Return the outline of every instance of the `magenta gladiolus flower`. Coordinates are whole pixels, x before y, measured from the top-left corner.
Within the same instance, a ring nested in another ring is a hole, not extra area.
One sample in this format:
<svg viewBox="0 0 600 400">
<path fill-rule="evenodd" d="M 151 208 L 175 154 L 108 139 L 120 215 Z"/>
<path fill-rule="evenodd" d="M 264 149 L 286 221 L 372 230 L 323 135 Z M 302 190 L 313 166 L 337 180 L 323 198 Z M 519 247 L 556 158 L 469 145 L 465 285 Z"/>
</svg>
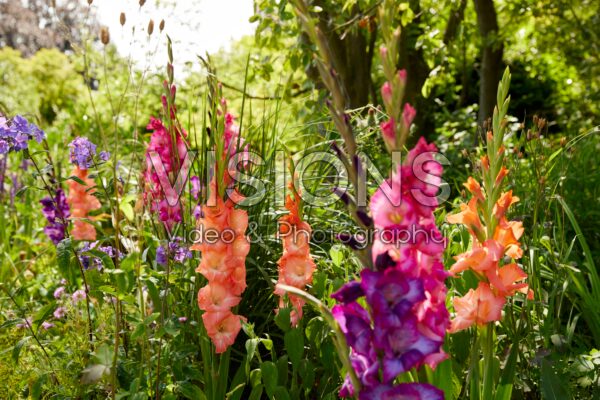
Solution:
<svg viewBox="0 0 600 400">
<path fill-rule="evenodd" d="M 446 288 L 444 282 L 448 274 L 443 267 L 441 256 L 445 246 L 444 239 L 434 223 L 433 211 L 437 205 L 436 195 L 442 170 L 441 165 L 433 159 L 434 145 L 429 145 L 421 139 L 392 177 L 379 188 L 371 199 L 370 207 L 376 232 L 372 249 L 374 270 L 363 269 L 360 282 L 351 281 L 331 296 L 341 303 L 335 306 L 332 311 L 351 349 L 350 359 L 362 386 L 359 399 L 409 398 L 420 399 L 443 399 L 443 393 L 433 386 L 422 384 L 392 384 L 400 374 L 425 364 L 434 367 L 447 357 L 442 350 L 445 332 L 449 324 L 449 315 L 445 306 Z M 339 394 L 344 397 L 353 396 L 354 390 L 348 376 Z M 365 303 L 356 301 L 363 298 Z"/>
<path fill-rule="evenodd" d="M 175 146 L 171 133 L 163 124 L 161 120 L 152 117 L 147 128 L 153 131 L 146 152 L 146 169 L 144 173 L 146 184 L 144 198 L 151 206 L 151 211 L 159 215 L 159 219 L 170 231 L 174 225 L 182 221 L 182 212 L 179 200 L 173 202 L 171 198 L 167 202 L 167 188 L 163 187 L 163 183 L 174 182 L 187 154 L 187 149 L 184 140 L 186 135 L 185 131 L 175 128 Z M 162 164 L 154 166 L 154 162 Z"/>
</svg>

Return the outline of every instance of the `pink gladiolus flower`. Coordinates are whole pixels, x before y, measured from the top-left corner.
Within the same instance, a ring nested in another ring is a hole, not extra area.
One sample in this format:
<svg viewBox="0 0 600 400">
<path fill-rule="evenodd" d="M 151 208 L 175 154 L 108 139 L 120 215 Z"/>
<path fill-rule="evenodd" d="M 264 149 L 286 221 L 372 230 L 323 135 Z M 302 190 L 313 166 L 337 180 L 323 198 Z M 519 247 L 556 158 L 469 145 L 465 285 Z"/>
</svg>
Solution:
<svg viewBox="0 0 600 400">
<path fill-rule="evenodd" d="M 146 183 L 144 194 L 144 199 L 150 206 L 151 211 L 158 214 L 160 221 L 170 230 L 182 220 L 181 212 L 181 205 L 178 199 L 168 199 L 162 182 L 174 182 L 187 155 L 187 150 L 185 142 L 186 131 L 173 126 L 175 134 L 175 146 L 170 132 L 163 124 L 161 120 L 151 117 L 147 128 L 153 131 L 146 152 L 146 169 L 144 173 L 144 179 Z M 157 154 L 158 157 L 153 158 L 152 154 Z M 154 165 L 155 162 L 162 165 Z"/>
</svg>

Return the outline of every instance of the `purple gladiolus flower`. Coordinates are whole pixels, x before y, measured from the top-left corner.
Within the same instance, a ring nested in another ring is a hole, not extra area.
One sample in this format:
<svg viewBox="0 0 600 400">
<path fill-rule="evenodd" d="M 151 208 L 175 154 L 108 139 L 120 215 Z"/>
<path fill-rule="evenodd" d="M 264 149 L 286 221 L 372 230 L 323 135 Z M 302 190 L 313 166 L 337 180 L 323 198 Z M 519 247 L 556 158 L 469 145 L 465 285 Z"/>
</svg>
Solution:
<svg viewBox="0 0 600 400">
<path fill-rule="evenodd" d="M 445 332 L 449 324 L 448 312 L 445 306 L 446 288 L 444 281 L 448 275 L 440 261 L 446 243 L 433 223 L 435 219 L 433 213 L 436 203 L 424 206 L 413 197 L 413 188 L 435 196 L 435 191 L 425 183 L 415 177 L 410 164 L 420 155 L 427 155 L 435 150 L 435 146 L 426 144 L 422 139 L 408 155 L 409 163 L 405 163 L 386 185 L 382 185 L 372 197 L 370 205 L 374 226 L 382 234 L 375 236 L 372 249 L 374 270 L 363 269 L 360 281 L 350 281 L 331 296 L 341 303 L 333 307 L 332 312 L 350 348 L 350 360 L 355 374 L 361 384 L 359 399 L 379 400 L 392 399 L 436 400 L 443 399 L 443 393 L 434 387 L 426 384 L 393 384 L 400 374 L 426 364 L 433 368 L 447 356 L 442 350 Z M 348 375 L 340 391 L 342 397 L 355 396 L 354 389 Z M 429 168 L 436 171 L 436 176 L 441 175 L 441 165 L 431 158 L 426 160 Z M 398 241 L 399 232 L 404 230 L 422 233 L 410 235 L 406 240 Z M 386 187 L 397 187 L 396 191 L 384 194 Z M 390 199 L 399 200 L 401 194 L 401 203 L 392 203 Z"/>
<path fill-rule="evenodd" d="M 54 198 L 46 197 L 40 200 L 43 207 L 42 211 L 48 222 L 44 230 L 46 234 L 55 245 L 65 238 L 68 224 L 68 218 L 70 215 L 69 207 L 63 190 L 59 188 L 56 191 Z"/>
</svg>

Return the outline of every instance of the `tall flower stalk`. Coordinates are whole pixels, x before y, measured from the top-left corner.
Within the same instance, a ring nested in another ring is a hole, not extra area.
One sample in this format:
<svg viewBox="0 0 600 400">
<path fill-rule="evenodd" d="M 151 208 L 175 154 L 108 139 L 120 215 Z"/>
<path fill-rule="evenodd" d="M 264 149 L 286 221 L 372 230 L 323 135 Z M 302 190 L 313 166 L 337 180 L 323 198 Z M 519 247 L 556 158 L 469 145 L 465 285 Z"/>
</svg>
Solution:
<svg viewBox="0 0 600 400">
<path fill-rule="evenodd" d="M 483 381 L 481 387 L 473 383 L 471 397 L 487 399 L 493 398 L 495 385 L 493 373 L 493 366 L 495 354 L 495 322 L 502 320 L 502 310 L 508 297 L 520 292 L 527 295 L 528 299 L 533 299 L 533 293 L 525 282 L 527 275 L 516 262 L 523 254 L 519 241 L 524 231 L 521 221 L 508 221 L 506 214 L 511 205 L 520 200 L 510 191 L 502 192 L 505 177 L 509 172 L 503 164 L 505 149 L 502 143 L 506 130 L 506 115 L 510 99 L 508 92 L 510 81 L 510 74 L 507 68 L 498 88 L 497 100 L 498 104 L 494 111 L 491 131 L 486 134 L 487 152 L 481 159 L 481 184 L 471 176 L 464 185 L 472 196 L 468 203 L 461 205 L 461 212 L 447 217 L 448 223 L 465 225 L 472 239 L 472 249 L 455 257 L 456 261 L 450 269 L 450 273 L 454 276 L 466 270 L 472 271 L 479 280 L 477 287 L 468 291 L 464 296 L 453 298 L 455 316 L 451 323 L 450 332 L 455 332 L 466 329 L 474 325 L 478 326 L 481 339 L 477 339 L 471 356 L 477 360 L 479 356 L 479 343 L 483 352 Z M 477 371 L 471 370 L 471 379 L 478 375 Z M 478 368 L 476 363 L 472 363 L 473 368 Z"/>
<path fill-rule="evenodd" d="M 242 294 L 246 287 L 246 273 L 245 260 L 250 248 L 250 243 L 245 234 L 248 227 L 248 213 L 244 210 L 235 208 L 236 204 L 244 198 L 233 187 L 232 175 L 236 172 L 229 169 L 229 161 L 239 142 L 239 129 L 233 124 L 233 116 L 226 111 L 226 102 L 223 99 L 219 125 L 223 130 L 215 137 L 217 158 L 206 204 L 201 207 L 201 213 L 198 223 L 198 229 L 203 235 L 199 242 L 189 249 L 201 251 L 202 257 L 196 271 L 204 276 L 208 282 L 198 293 L 198 307 L 203 310 L 202 319 L 207 333 L 215 347 L 216 353 L 223 353 L 233 344 L 241 328 L 243 317 L 234 313 L 232 309 L 239 304 Z"/>
<path fill-rule="evenodd" d="M 285 205 L 289 213 L 279 219 L 279 235 L 282 239 L 283 245 L 283 255 L 278 261 L 279 278 L 277 283 L 291 286 L 300 289 L 305 289 L 306 285 L 312 283 L 313 273 L 316 267 L 310 252 L 309 242 L 312 230 L 310 225 L 302 219 L 302 200 L 292 180 L 289 185 L 292 194 L 287 196 Z M 290 314 L 291 324 L 296 327 L 302 317 L 305 300 L 301 297 L 288 293 L 288 299 L 292 306 L 292 310 Z M 278 311 L 285 306 L 285 291 L 276 288 L 275 292 L 280 298 Z"/>
<path fill-rule="evenodd" d="M 344 348 L 340 356 L 347 374 L 339 395 L 363 399 L 409 398 L 422 399 L 443 399 L 443 393 L 432 385 L 417 382 L 409 372 L 426 364 L 433 368 L 447 357 L 442 348 L 450 317 L 445 305 L 446 291 L 444 280 L 448 276 L 441 261 L 446 242 L 435 225 L 434 211 L 438 204 L 436 197 L 441 180 L 442 166 L 432 157 L 437 148 L 421 139 L 402 164 L 394 157 L 393 175 L 382 183 L 371 199 L 369 209 L 360 208 L 358 201 L 345 193 L 338 193 L 359 225 L 374 233 L 374 241 L 364 243 L 358 238 L 348 238 L 347 243 L 355 247 L 364 267 L 358 280 L 352 280 L 331 296 L 339 302 L 331 311 L 336 346 Z M 383 140 L 388 150 L 396 154 L 404 148 L 416 110 L 403 100 L 407 72 L 397 70 L 399 29 L 393 29 L 397 6 L 393 1 L 386 1 L 380 7 L 384 44 L 380 51 L 386 81 L 380 89 L 388 117 L 380 126 Z M 310 15 L 308 4 L 301 0 L 295 0 L 295 9 L 304 30 L 317 47 L 316 63 L 323 81 L 332 96 L 328 104 L 334 122 L 345 144 L 344 148 L 333 147 L 347 169 L 349 178 L 358 196 L 359 180 L 365 178 L 361 160 L 356 155 L 356 143 L 345 107 L 344 92 L 337 78 L 329 49 L 323 34 Z M 279 285 L 282 290 L 290 290 L 289 286 Z"/>
</svg>

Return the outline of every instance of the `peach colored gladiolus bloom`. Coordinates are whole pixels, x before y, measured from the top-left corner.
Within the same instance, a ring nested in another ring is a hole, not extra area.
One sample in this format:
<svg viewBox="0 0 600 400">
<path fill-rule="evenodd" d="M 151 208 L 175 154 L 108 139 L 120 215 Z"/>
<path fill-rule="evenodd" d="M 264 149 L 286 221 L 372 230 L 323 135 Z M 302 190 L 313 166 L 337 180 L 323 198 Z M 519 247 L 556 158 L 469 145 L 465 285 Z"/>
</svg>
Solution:
<svg viewBox="0 0 600 400">
<path fill-rule="evenodd" d="M 449 330 L 452 333 L 465 329 L 475 324 L 482 326 L 493 321 L 497 321 L 501 319 L 501 312 L 506 300 L 504 296 L 495 296 L 489 285 L 481 281 L 476 290 L 470 289 L 465 296 L 453 298 L 453 302 L 456 314 L 455 318 L 451 322 L 451 326 Z"/>
<path fill-rule="evenodd" d="M 99 201 L 93 194 L 95 191 L 95 182 L 90 178 L 88 178 L 88 170 L 84 170 L 76 166 L 70 175 L 77 177 L 87 185 L 83 185 L 73 180 L 68 180 L 69 194 L 67 200 L 69 204 L 71 212 L 71 219 L 73 219 L 73 228 L 70 235 L 76 240 L 85 240 L 92 241 L 96 240 L 96 231 L 93 225 L 83 220 L 88 218 L 89 211 L 98 210 L 101 206 Z"/>
<path fill-rule="evenodd" d="M 528 299 L 533 299 L 533 293 L 525 282 L 527 275 L 515 262 L 502 266 L 502 259 L 506 256 L 514 260 L 521 258 L 523 253 L 519 241 L 524 231 L 522 223 L 518 221 L 508 221 L 505 217 L 508 208 L 519 200 L 511 191 L 502 193 L 494 205 L 491 217 L 494 228 L 492 237 L 487 237 L 487 230 L 479 216 L 484 214 L 486 197 L 479 183 L 470 176 L 465 186 L 473 195 L 467 205 L 461 204 L 461 212 L 447 217 L 449 223 L 466 225 L 473 238 L 473 246 L 471 250 L 455 257 L 456 261 L 448 271 L 454 276 L 468 269 L 472 270 L 480 280 L 477 290 L 472 289 L 463 296 L 452 299 L 456 315 L 451 324 L 450 332 L 456 332 L 476 324 L 480 326 L 501 319 L 501 310 L 506 301 L 506 297 L 511 296 L 518 292 L 526 294 Z M 507 175 L 508 171 L 503 166 L 497 176 L 500 181 Z M 481 162 L 489 168 L 486 157 Z"/>
<path fill-rule="evenodd" d="M 299 207 L 300 199 L 298 193 L 294 190 L 293 197 L 288 195 L 286 199 L 286 207 L 291 213 L 280 218 L 280 224 L 279 228 L 280 234 L 283 238 L 283 256 L 278 260 L 279 278 L 278 283 L 289 285 L 300 289 L 304 289 L 306 285 L 312 283 L 312 276 L 315 269 L 315 265 L 310 252 L 309 243 L 311 231 L 310 225 L 301 219 Z M 295 327 L 302 316 L 302 308 L 305 302 L 299 297 L 287 294 L 293 308 L 290 315 L 292 325 Z M 274 293 L 280 296 L 278 312 L 280 308 L 285 307 L 284 292 L 276 289 Z M 291 183 L 290 187 L 293 191 L 293 186 Z"/>
</svg>

